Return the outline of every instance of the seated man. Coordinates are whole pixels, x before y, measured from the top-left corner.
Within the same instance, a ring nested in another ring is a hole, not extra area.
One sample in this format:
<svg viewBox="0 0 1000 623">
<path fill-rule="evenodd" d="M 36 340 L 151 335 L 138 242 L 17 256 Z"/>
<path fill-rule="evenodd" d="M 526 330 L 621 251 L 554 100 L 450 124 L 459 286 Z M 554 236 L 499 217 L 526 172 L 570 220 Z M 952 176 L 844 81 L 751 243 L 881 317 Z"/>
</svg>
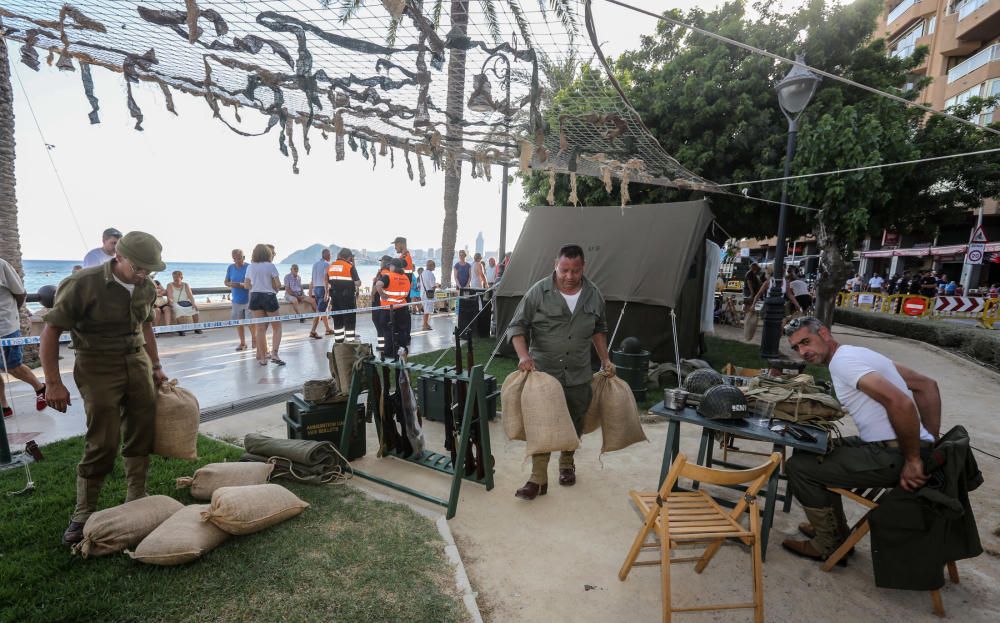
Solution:
<svg viewBox="0 0 1000 623">
<path fill-rule="evenodd" d="M 791 347 L 809 363 L 828 365 L 837 397 L 854 420 L 859 430 L 859 437 L 846 437 L 833 443 L 831 451 L 824 456 L 797 452 L 785 463 L 791 492 L 802 505 L 809 522 L 800 526 L 800 530 L 811 539 L 801 541 L 786 539 L 782 546 L 798 555 L 824 561 L 845 539 L 848 531 L 840 497 L 826 488 L 901 487 L 908 491 L 919 489 L 927 480 L 921 458 L 921 448 L 930 448 L 939 436 L 941 401 L 938 385 L 934 380 L 898 364 L 867 348 L 839 344 L 824 324 L 814 317 L 804 317 L 790 322 L 785 328 Z"/>
</svg>

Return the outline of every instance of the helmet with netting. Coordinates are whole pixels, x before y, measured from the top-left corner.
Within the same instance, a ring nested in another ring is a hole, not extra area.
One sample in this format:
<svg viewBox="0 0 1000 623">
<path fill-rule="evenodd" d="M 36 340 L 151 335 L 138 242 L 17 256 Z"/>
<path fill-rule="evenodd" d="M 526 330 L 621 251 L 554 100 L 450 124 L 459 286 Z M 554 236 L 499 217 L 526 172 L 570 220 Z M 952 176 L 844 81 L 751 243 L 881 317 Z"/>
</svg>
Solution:
<svg viewBox="0 0 1000 623">
<path fill-rule="evenodd" d="M 742 419 L 749 415 L 748 403 L 745 395 L 738 388 L 727 385 L 718 385 L 709 388 L 702 398 L 697 409 L 698 414 L 709 419 L 725 420 L 730 419 Z"/>
<path fill-rule="evenodd" d="M 695 394 L 705 394 L 711 387 L 724 384 L 725 382 L 724 378 L 721 374 L 710 368 L 701 368 L 693 371 L 684 378 L 684 389 L 690 393 Z"/>
</svg>

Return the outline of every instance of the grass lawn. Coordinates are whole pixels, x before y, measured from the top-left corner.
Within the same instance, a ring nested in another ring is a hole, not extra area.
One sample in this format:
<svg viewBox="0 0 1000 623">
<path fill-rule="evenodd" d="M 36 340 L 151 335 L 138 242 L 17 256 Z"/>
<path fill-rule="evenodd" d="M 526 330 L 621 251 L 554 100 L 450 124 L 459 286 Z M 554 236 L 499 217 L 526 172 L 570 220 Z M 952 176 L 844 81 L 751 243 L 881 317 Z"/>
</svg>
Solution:
<svg viewBox="0 0 1000 623">
<path fill-rule="evenodd" d="M 83 439 L 78 437 L 44 446 L 45 461 L 30 466 L 37 489 L 33 494 L 0 498 L 0 621 L 211 621 L 215 622 L 246 621 L 463 621 L 468 617 L 454 588 L 452 568 L 443 555 L 444 544 L 432 523 L 404 506 L 371 500 L 350 487 L 302 485 L 278 481 L 312 505 L 302 515 L 255 535 L 233 537 L 198 562 L 178 567 L 156 567 L 131 560 L 123 554 L 84 560 L 59 543 L 74 503 L 75 465 L 82 455 Z M 237 459 L 241 450 L 203 437 L 199 439 L 199 462 L 153 458 L 148 481 L 149 493 L 171 495 L 186 504 L 197 503 L 186 490 L 175 490 L 174 478 L 190 474 L 205 463 Z M 101 494 L 100 509 L 123 501 L 126 486 L 120 460 Z M 24 470 L 0 471 L 0 492 L 22 489 Z"/>
<path fill-rule="evenodd" d="M 708 335 L 706 339 L 707 352 L 700 357 L 708 362 L 715 370 L 721 370 L 728 362 L 739 367 L 759 368 L 763 363 L 760 357 L 758 345 L 720 338 Z M 510 358 L 502 357 L 498 355 L 485 372 L 496 376 L 498 387 L 502 384 L 506 376 L 517 369 L 517 361 Z M 474 340 L 474 355 L 476 364 L 486 365 L 496 344 L 494 339 L 481 338 Z M 410 357 L 411 362 L 429 365 L 433 364 L 441 355 L 443 351 L 439 350 Z M 661 392 L 651 391 L 647 393 L 647 400 L 637 404 L 642 413 L 662 400 Z M 807 366 L 805 372 L 812 375 L 818 380 L 831 380 L 828 369 L 821 366 Z M 439 361 L 438 366 L 454 366 L 454 354 L 452 350 Z M 463 368 L 466 361 L 463 356 Z"/>
</svg>

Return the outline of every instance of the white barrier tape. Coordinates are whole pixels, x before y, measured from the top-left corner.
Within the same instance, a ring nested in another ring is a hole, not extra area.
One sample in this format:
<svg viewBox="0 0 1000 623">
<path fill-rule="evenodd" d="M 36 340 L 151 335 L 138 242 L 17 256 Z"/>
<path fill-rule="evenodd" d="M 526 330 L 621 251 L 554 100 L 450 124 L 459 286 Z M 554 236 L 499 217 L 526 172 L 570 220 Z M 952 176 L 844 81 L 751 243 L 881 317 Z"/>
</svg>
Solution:
<svg viewBox="0 0 1000 623">
<path fill-rule="evenodd" d="M 204 329 L 215 329 L 257 324 L 342 315 L 353 313 L 364 313 L 384 309 L 383 306 L 354 308 L 346 310 L 339 310 L 301 314 L 293 314 L 238 320 L 229 320 L 159 326 L 153 328 L 154 334 L 171 333 Z M 0 339 L 0 346 L 5 347 L 39 344 L 41 339 L 37 336 L 20 337 Z M 435 298 L 435 303 L 464 299 L 475 298 L 493 289 L 491 288 L 476 294 L 461 296 Z M 394 306 L 396 308 L 420 306 L 424 301 L 420 301 Z M 71 335 L 63 333 L 60 338 L 60 343 L 68 343 Z"/>
</svg>

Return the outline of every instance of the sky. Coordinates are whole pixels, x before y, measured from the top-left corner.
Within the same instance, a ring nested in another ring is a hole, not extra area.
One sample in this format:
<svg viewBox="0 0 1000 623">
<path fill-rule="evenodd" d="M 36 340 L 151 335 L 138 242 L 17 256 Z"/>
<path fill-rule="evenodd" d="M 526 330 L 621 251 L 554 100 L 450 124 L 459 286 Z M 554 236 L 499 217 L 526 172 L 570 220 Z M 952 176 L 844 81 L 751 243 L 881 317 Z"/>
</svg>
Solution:
<svg viewBox="0 0 1000 623">
<path fill-rule="evenodd" d="M 443 213 L 443 175 L 428 166 L 426 187 L 408 179 L 404 165 L 389 169 L 388 158 L 380 158 L 374 171 L 370 161 L 348 150 L 346 159 L 336 163 L 332 139 L 325 142 L 317 131 L 310 134 L 312 154 L 305 154 L 297 133 L 300 175 L 292 174 L 290 161 L 277 150 L 277 131 L 255 138 L 238 136 L 216 120 L 204 99 L 173 93 L 178 117 L 166 111 L 159 87 L 143 83 L 132 88 L 145 117 L 142 132 L 135 131 L 127 110 L 124 77 L 96 66 L 92 71 L 101 108 L 101 124 L 90 125 L 79 70 L 65 73 L 44 64 L 37 74 L 19 62 L 19 46 L 10 45 L 15 96 L 16 172 L 22 254 L 25 259 L 80 260 L 89 249 L 99 246 L 101 233 L 107 227 L 151 232 L 162 242 L 167 262 L 226 262 L 233 247 L 249 250 L 258 242 L 275 243 L 279 258 L 315 243 L 374 249 L 386 248 L 396 235 L 408 237 L 410 249 L 441 247 Z M 483 231 L 487 250 L 496 250 L 499 240 L 501 169 L 494 166 L 491 182 L 472 178 L 465 163 L 459 205 L 457 247 L 474 248 L 477 232 Z M 653 33 L 656 20 L 598 0 L 594 5 L 595 25 L 605 53 L 612 56 L 639 45 L 639 35 Z M 523 194 L 517 180 L 509 190 L 507 250 L 513 248 L 527 213 L 518 209 Z M 718 0 L 632 0 L 632 4 L 650 10 L 717 6 Z M 263 127 L 265 117 L 245 109 L 244 126 Z"/>
</svg>

